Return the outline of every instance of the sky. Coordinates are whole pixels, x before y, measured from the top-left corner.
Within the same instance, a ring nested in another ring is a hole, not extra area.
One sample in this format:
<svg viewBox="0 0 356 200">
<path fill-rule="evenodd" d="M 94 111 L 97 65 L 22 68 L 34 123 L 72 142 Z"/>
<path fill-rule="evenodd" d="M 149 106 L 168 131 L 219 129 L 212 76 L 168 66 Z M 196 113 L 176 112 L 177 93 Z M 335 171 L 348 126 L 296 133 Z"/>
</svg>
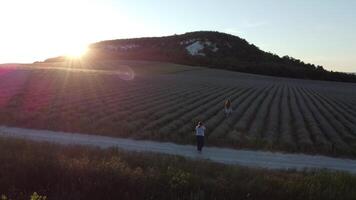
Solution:
<svg viewBox="0 0 356 200">
<path fill-rule="evenodd" d="M 326 69 L 335 71 L 356 72 L 356 1 L 351 0 L 219 0 L 60 0 L 0 0 L 0 63 L 29 62 L 40 61 L 53 56 L 77 54 L 83 51 L 88 44 L 103 40 L 137 37 L 169 35 L 201 30 L 210 30 L 224 32 L 239 36 L 256 45 L 261 49 L 281 56 L 288 55 L 302 60 L 308 63 L 323 65 Z"/>
</svg>

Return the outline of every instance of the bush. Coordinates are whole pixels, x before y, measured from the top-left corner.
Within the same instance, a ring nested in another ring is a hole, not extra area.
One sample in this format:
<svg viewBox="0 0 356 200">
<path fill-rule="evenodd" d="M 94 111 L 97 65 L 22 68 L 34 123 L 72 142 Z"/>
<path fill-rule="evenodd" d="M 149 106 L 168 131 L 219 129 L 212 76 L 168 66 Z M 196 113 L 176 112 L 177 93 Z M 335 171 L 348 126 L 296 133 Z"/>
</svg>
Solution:
<svg viewBox="0 0 356 200">
<path fill-rule="evenodd" d="M 353 188 L 356 184 L 356 177 L 347 173 L 319 171 L 310 172 L 280 171 L 272 171 L 217 164 L 206 161 L 194 161 L 175 156 L 165 156 L 156 154 L 123 152 L 113 148 L 105 150 L 96 148 L 75 146 L 61 146 L 43 143 L 35 143 L 11 139 L 0 139 L 0 191 L 11 199 L 26 199 L 31 196 L 31 199 L 42 200 L 49 199 L 53 200 L 90 199 L 214 199 L 289 199 L 354 199 L 356 192 Z M 2 199 L 8 198 L 3 195 Z"/>
</svg>

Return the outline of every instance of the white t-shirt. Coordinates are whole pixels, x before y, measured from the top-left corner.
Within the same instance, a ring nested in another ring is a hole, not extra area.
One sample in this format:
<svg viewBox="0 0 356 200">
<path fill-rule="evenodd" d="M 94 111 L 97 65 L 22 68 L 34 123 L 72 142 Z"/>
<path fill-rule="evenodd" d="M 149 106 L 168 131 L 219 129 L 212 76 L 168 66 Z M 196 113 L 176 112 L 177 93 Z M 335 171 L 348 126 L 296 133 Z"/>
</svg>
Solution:
<svg viewBox="0 0 356 200">
<path fill-rule="evenodd" d="M 195 130 L 196 128 L 196 136 L 204 136 L 205 128 L 206 130 L 205 126 L 199 126 L 201 127 L 197 126 L 196 126 Z"/>
<path fill-rule="evenodd" d="M 229 108 L 224 108 L 225 113 L 227 114 L 231 114 L 233 111 L 231 107 Z"/>
</svg>

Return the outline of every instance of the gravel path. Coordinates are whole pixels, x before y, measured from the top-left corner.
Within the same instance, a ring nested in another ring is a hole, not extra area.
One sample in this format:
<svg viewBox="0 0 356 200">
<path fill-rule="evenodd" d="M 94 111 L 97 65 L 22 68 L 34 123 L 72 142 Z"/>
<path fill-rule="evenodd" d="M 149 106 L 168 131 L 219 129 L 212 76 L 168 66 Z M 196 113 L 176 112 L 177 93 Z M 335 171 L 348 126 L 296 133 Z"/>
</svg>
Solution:
<svg viewBox="0 0 356 200">
<path fill-rule="evenodd" d="M 227 164 L 234 164 L 244 166 L 257 168 L 280 169 L 284 170 L 293 169 L 299 170 L 310 169 L 324 169 L 344 171 L 356 174 L 356 160 L 336 158 L 321 156 L 316 156 L 301 154 L 295 154 L 275 153 L 262 151 L 242 150 L 236 150 L 223 148 L 205 147 L 202 154 L 198 154 L 196 151 L 195 146 L 189 145 L 180 145 L 172 143 L 136 140 L 116 138 L 103 136 L 89 135 L 73 133 L 57 132 L 53 131 L 16 128 L 0 126 L 0 136 L 7 137 L 21 138 L 36 141 L 41 141 L 52 142 L 62 144 L 73 144 L 97 146 L 102 148 L 117 147 L 121 149 L 132 151 L 143 151 L 161 153 L 173 155 L 177 155 L 195 159 L 207 159 L 216 162 Z"/>
</svg>

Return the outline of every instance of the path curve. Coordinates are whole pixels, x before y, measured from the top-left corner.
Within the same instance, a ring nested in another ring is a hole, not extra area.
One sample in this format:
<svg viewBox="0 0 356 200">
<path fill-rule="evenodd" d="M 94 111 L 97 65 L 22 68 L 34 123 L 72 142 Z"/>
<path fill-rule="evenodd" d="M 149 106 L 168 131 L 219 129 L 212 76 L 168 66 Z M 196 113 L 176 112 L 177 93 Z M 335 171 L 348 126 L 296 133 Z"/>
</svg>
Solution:
<svg viewBox="0 0 356 200">
<path fill-rule="evenodd" d="M 182 156 L 195 159 L 207 159 L 215 162 L 238 165 L 257 168 L 278 169 L 286 170 L 291 169 L 301 170 L 310 169 L 325 169 L 350 172 L 356 175 L 356 160 L 348 159 L 335 158 L 324 156 L 317 156 L 301 154 L 291 154 L 260 151 L 226 149 L 228 148 L 205 147 L 202 154 L 198 154 L 194 146 L 190 145 L 180 145 L 172 143 L 148 141 L 128 139 L 116 138 L 104 136 L 90 135 L 74 133 L 70 133 L 42 130 L 27 129 L 10 127 L 0 126 L 0 136 L 5 137 L 10 137 L 26 139 L 36 141 L 43 141 L 64 144 L 74 144 L 95 146 L 103 148 L 115 147 L 126 150 L 135 151 L 151 152 Z"/>
</svg>

